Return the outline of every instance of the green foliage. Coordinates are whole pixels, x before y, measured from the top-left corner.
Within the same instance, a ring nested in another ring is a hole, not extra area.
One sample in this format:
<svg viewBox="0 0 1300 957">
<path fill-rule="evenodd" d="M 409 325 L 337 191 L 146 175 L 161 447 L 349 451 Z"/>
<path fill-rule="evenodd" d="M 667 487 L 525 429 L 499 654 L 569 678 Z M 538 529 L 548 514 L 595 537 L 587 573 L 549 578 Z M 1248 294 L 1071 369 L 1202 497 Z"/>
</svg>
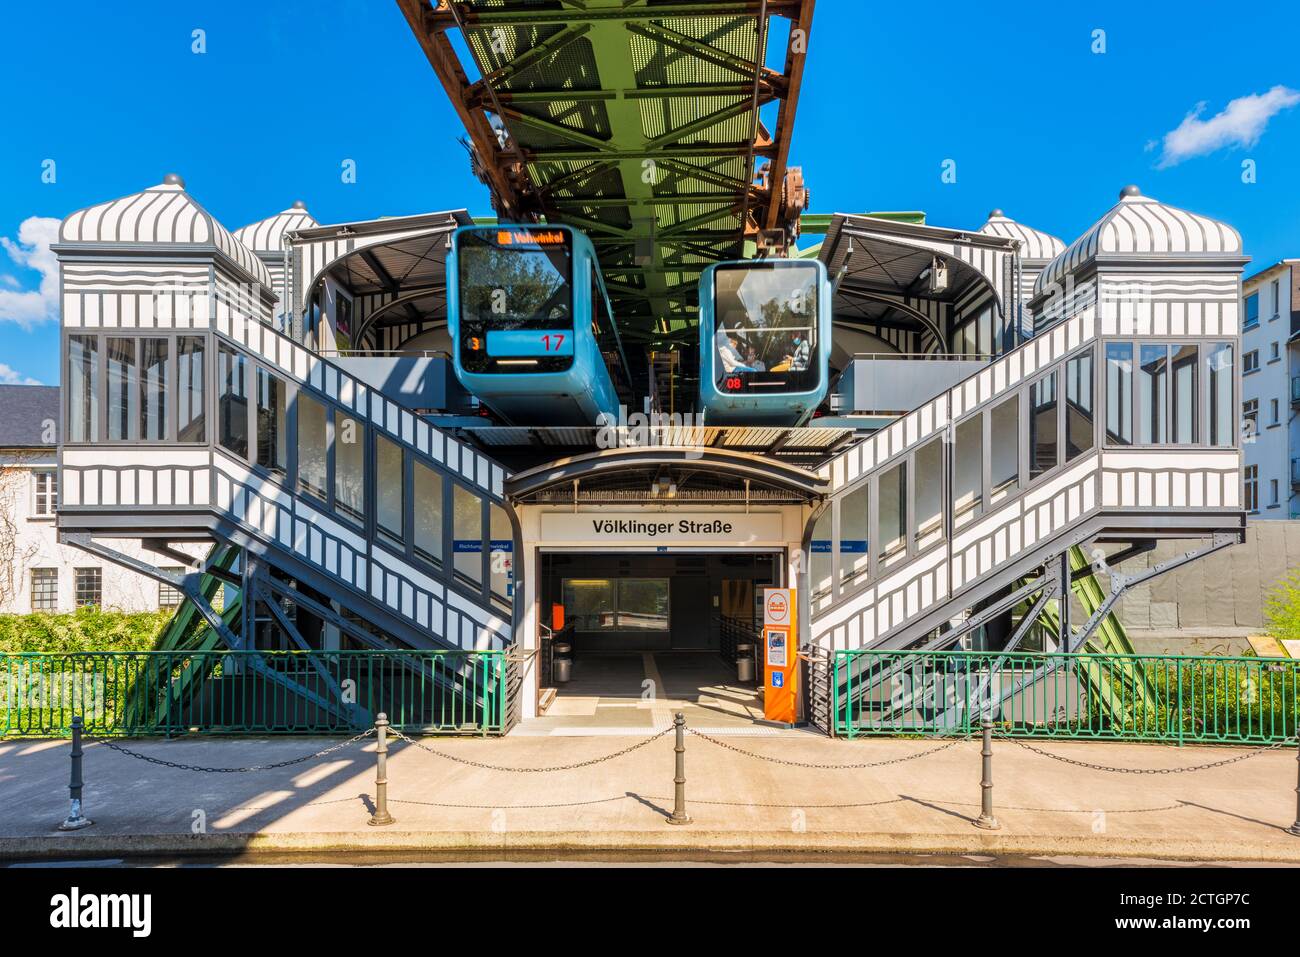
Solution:
<svg viewBox="0 0 1300 957">
<path fill-rule="evenodd" d="M 104 610 L 93 606 L 82 608 L 71 614 L 34 613 L 23 615 L 0 615 L 0 652 L 56 652 L 61 653 L 95 651 L 144 651 L 153 649 L 162 630 L 174 614 L 171 610 L 131 613 Z"/>
<path fill-rule="evenodd" d="M 1268 633 L 1277 640 L 1300 640 L 1300 569 L 1294 569 L 1272 590 L 1265 603 L 1265 615 L 1268 626 Z"/>
</svg>

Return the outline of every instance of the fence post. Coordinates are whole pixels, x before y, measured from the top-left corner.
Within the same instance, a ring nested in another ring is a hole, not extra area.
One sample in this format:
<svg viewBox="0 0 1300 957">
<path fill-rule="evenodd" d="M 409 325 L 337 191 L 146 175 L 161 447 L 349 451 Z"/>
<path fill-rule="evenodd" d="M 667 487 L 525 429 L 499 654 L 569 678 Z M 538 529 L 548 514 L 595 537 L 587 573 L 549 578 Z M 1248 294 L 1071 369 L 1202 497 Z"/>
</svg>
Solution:
<svg viewBox="0 0 1300 957">
<path fill-rule="evenodd" d="M 981 812 L 974 825 L 983 829 L 993 830 L 1001 827 L 993 812 L 992 749 L 992 720 L 986 716 L 981 720 L 982 732 L 982 743 Z"/>
<path fill-rule="evenodd" d="M 1300 733 L 1297 736 L 1297 785 L 1295 789 L 1297 797 L 1296 820 L 1287 830 L 1290 834 L 1300 837 Z"/>
<path fill-rule="evenodd" d="M 689 824 L 692 820 L 686 811 L 685 796 L 685 771 L 684 767 L 685 739 L 685 721 L 683 712 L 676 712 L 674 723 L 676 729 L 675 743 L 674 809 L 667 823 L 679 825 Z"/>
<path fill-rule="evenodd" d="M 67 831 L 81 829 L 91 825 L 92 821 L 84 817 L 82 808 L 83 778 L 83 749 L 82 745 L 83 717 L 78 715 L 72 718 L 71 727 L 71 743 L 70 810 L 67 819 L 59 825 L 59 830 Z"/>
<path fill-rule="evenodd" d="M 376 787 L 376 807 L 368 823 L 375 826 L 394 824 L 394 819 L 388 811 L 387 804 L 387 777 L 386 773 L 388 717 L 382 711 L 377 717 L 375 722 L 377 742 Z"/>
</svg>

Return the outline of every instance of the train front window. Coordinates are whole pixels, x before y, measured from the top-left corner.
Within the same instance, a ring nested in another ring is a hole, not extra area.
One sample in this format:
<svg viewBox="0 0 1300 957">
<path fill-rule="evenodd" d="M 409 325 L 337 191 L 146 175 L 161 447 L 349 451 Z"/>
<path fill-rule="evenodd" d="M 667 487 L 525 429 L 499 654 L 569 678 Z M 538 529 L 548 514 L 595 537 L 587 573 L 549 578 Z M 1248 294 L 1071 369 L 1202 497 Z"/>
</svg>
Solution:
<svg viewBox="0 0 1300 957">
<path fill-rule="evenodd" d="M 463 367 L 472 372 L 501 372 L 558 371 L 569 368 L 573 358 L 574 297 L 572 284 L 573 260 L 571 237 L 564 230 L 514 227 L 461 233 L 458 238 L 458 272 L 460 311 L 460 352 Z"/>
<path fill-rule="evenodd" d="M 718 268 L 714 275 L 714 334 L 715 380 L 718 391 L 725 394 L 805 393 L 818 387 L 819 365 L 817 360 L 818 270 L 811 264 L 804 266 L 747 265 Z"/>
</svg>

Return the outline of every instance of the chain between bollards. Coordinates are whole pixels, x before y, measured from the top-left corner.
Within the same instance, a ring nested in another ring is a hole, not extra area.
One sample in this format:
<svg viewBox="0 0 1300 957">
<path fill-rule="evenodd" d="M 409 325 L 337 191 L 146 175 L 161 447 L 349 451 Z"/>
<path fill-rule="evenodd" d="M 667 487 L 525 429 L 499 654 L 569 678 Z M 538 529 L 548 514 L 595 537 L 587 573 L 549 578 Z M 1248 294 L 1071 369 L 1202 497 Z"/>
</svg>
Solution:
<svg viewBox="0 0 1300 957">
<path fill-rule="evenodd" d="M 1300 837 L 1300 733 L 1297 736 L 1297 785 L 1295 789 L 1296 795 L 1296 820 L 1287 830 L 1290 834 Z"/>
<path fill-rule="evenodd" d="M 675 748 L 674 810 L 666 823 L 678 825 L 690 824 L 691 819 L 686 811 L 684 753 L 685 755 L 685 719 L 683 713 L 679 712 L 675 714 Z"/>
<path fill-rule="evenodd" d="M 69 788 L 70 792 L 70 808 L 68 818 L 59 825 L 59 830 L 67 831 L 82 829 L 94 823 L 83 815 L 82 796 L 84 783 L 83 776 L 83 753 L 82 736 L 84 723 L 83 716 L 73 716 L 71 727 L 71 772 Z"/>
<path fill-rule="evenodd" d="M 377 741 L 376 786 L 376 803 L 375 810 L 368 822 L 372 826 L 382 826 L 392 824 L 395 820 L 388 811 L 387 802 L 387 773 L 386 765 L 388 750 L 387 732 L 390 724 L 385 713 L 381 712 L 377 717 L 375 723 Z"/>
<path fill-rule="evenodd" d="M 992 747 L 992 720 L 986 716 L 981 722 L 982 738 L 981 812 L 978 819 L 971 823 L 978 827 L 989 830 L 1000 829 L 1001 826 L 993 812 Z"/>
</svg>

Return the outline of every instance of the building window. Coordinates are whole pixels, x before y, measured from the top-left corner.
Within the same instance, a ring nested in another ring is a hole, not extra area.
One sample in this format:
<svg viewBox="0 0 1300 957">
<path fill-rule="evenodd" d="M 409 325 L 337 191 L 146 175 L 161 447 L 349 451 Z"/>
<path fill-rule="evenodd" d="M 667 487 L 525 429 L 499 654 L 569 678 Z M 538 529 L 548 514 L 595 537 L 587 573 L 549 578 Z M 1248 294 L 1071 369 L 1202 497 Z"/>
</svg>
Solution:
<svg viewBox="0 0 1300 957">
<path fill-rule="evenodd" d="M 177 395 L 178 441 L 202 443 L 206 441 L 205 368 L 205 343 L 201 337 L 179 337 L 177 349 L 177 369 L 178 391 Z"/>
<path fill-rule="evenodd" d="M 1066 417 L 1065 437 L 1067 462 L 1092 449 L 1094 441 L 1093 380 L 1093 356 L 1089 354 L 1069 361 L 1066 365 L 1066 381 L 1067 389 L 1065 413 Z"/>
<path fill-rule="evenodd" d="M 1133 361 L 1133 345 L 1129 343 L 1107 343 L 1106 348 L 1106 442 L 1112 445 L 1132 445 Z"/>
<path fill-rule="evenodd" d="M 1194 345 L 1171 346 L 1172 389 L 1171 394 L 1172 402 L 1170 420 L 1173 432 L 1171 439 L 1174 444 L 1192 444 L 1198 441 L 1198 431 L 1200 396 L 1198 388 L 1198 347 Z"/>
<path fill-rule="evenodd" d="M 1245 315 L 1244 328 L 1251 328 L 1259 324 L 1259 293 L 1254 293 L 1246 297 L 1245 302 Z"/>
<path fill-rule="evenodd" d="M 376 525 L 382 537 L 395 547 L 404 549 L 404 516 L 405 512 L 403 450 L 399 445 L 381 435 L 375 434 L 375 475 L 384 477 L 376 485 Z"/>
<path fill-rule="evenodd" d="M 147 338 L 140 341 L 140 424 L 139 437 L 144 441 L 163 442 L 168 441 L 168 362 L 170 347 L 169 339 Z"/>
<path fill-rule="evenodd" d="M 416 460 L 413 464 L 413 502 L 414 516 L 413 543 L 416 553 L 427 561 L 440 565 L 443 557 L 443 479 L 434 469 Z"/>
<path fill-rule="evenodd" d="M 257 454 L 256 463 L 271 472 L 282 475 L 287 472 L 287 386 L 281 379 L 259 368 L 256 372 L 257 388 Z"/>
<path fill-rule="evenodd" d="M 1280 281 L 1276 279 L 1271 282 L 1272 300 L 1272 314 L 1269 319 L 1277 319 L 1280 314 Z"/>
<path fill-rule="evenodd" d="M 1053 372 L 1036 382 L 1030 388 L 1029 435 L 1030 476 L 1032 480 L 1055 468 L 1058 463 L 1057 373 Z"/>
<path fill-rule="evenodd" d="M 953 461 L 952 500 L 954 528 L 960 527 L 980 514 L 983 495 L 982 489 L 983 449 L 983 415 L 976 415 L 956 427 Z"/>
<path fill-rule="evenodd" d="M 1231 419 L 1231 410 L 1233 406 L 1233 376 L 1232 345 L 1228 343 L 1216 343 L 1209 347 L 1207 355 L 1209 437 L 1209 445 L 1230 447 L 1234 445 L 1234 434 Z"/>
<path fill-rule="evenodd" d="M 335 506 L 338 511 L 360 521 L 364 513 L 365 467 L 365 433 L 363 424 L 357 419 L 336 411 L 334 421 L 334 438 L 333 442 L 335 475 L 334 482 Z"/>
<path fill-rule="evenodd" d="M 453 483 L 453 567 L 457 576 L 479 586 L 482 582 L 482 548 L 483 530 L 482 499 L 458 483 Z"/>
<path fill-rule="evenodd" d="M 1270 362 L 1280 360 L 1279 342 L 1272 342 L 1270 345 Z"/>
<path fill-rule="evenodd" d="M 839 505 L 839 555 L 841 583 L 847 585 L 868 573 L 870 564 L 868 523 L 870 483 L 863 483 L 843 497 Z M 826 562 L 824 577 L 829 585 L 831 544 L 827 533 L 825 546 Z M 814 544 L 815 556 L 819 546 Z M 822 525 L 819 519 L 818 528 Z"/>
<path fill-rule="evenodd" d="M 57 506 L 57 472 L 50 470 L 38 470 L 33 473 L 34 487 L 33 516 L 43 518 L 54 517 Z"/>
<path fill-rule="evenodd" d="M 1258 489 L 1258 465 L 1249 465 L 1244 468 L 1244 497 L 1245 507 L 1248 512 L 1255 512 L 1259 510 Z"/>
<path fill-rule="evenodd" d="M 1146 445 L 1166 443 L 1166 420 L 1168 401 L 1167 369 L 1168 351 L 1165 345 L 1142 345 L 1140 351 L 1140 366 L 1139 373 L 1141 408 L 1142 412 L 1139 430 L 1139 442 Z"/>
<path fill-rule="evenodd" d="M 102 605 L 102 569 L 97 568 L 75 568 L 75 607 L 98 606 Z"/>
<path fill-rule="evenodd" d="M 944 450 L 942 440 L 934 440 L 923 446 L 915 453 L 914 484 L 915 521 L 914 538 L 917 550 L 922 550 L 942 540 L 944 521 L 943 498 L 944 476 Z"/>
<path fill-rule="evenodd" d="M 991 508 L 1017 492 L 1020 484 L 1019 461 L 1020 411 L 1019 396 L 1013 396 L 993 408 L 990 413 L 990 480 L 989 503 Z"/>
<path fill-rule="evenodd" d="M 159 582 L 158 606 L 163 609 L 179 607 L 184 599 L 183 593 L 175 587 L 165 582 Z M 182 576 L 186 574 L 186 570 L 178 566 L 161 568 L 161 570 L 176 576 Z"/>
<path fill-rule="evenodd" d="M 1280 407 L 1278 398 L 1270 399 L 1270 426 L 1275 426 L 1280 424 Z"/>
<path fill-rule="evenodd" d="M 32 568 L 31 573 L 31 609 L 35 612 L 53 612 L 58 610 L 58 570 L 54 568 Z"/>
<path fill-rule="evenodd" d="M 98 338 L 94 336 L 70 336 L 68 342 L 68 440 L 74 442 L 99 442 L 100 379 Z"/>
<path fill-rule="evenodd" d="M 327 466 L 327 414 L 324 406 L 300 391 L 295 402 L 297 418 L 297 476 L 299 485 L 302 490 L 323 499 L 327 496 L 328 485 Z"/>
<path fill-rule="evenodd" d="M 218 349 L 217 373 L 219 394 L 218 403 L 218 440 L 221 446 L 242 459 L 246 459 L 249 451 L 248 432 L 247 359 L 241 354 L 221 344 Z"/>
<path fill-rule="evenodd" d="M 878 481 L 878 536 L 881 560 L 887 563 L 898 556 L 905 554 L 907 550 L 906 531 L 908 524 L 907 495 L 907 462 L 903 461 L 883 474 Z"/>
<path fill-rule="evenodd" d="M 1247 439 L 1255 434 L 1258 428 L 1259 399 L 1251 399 L 1243 402 L 1242 407 L 1243 429 L 1243 439 Z"/>
<path fill-rule="evenodd" d="M 1269 503 L 1270 507 L 1276 507 L 1279 503 L 1279 481 L 1276 479 L 1270 479 L 1270 498 Z"/>
<path fill-rule="evenodd" d="M 1258 371 L 1259 367 L 1259 353 L 1257 349 L 1245 353 L 1243 357 L 1243 374 L 1248 374 Z"/>
</svg>

